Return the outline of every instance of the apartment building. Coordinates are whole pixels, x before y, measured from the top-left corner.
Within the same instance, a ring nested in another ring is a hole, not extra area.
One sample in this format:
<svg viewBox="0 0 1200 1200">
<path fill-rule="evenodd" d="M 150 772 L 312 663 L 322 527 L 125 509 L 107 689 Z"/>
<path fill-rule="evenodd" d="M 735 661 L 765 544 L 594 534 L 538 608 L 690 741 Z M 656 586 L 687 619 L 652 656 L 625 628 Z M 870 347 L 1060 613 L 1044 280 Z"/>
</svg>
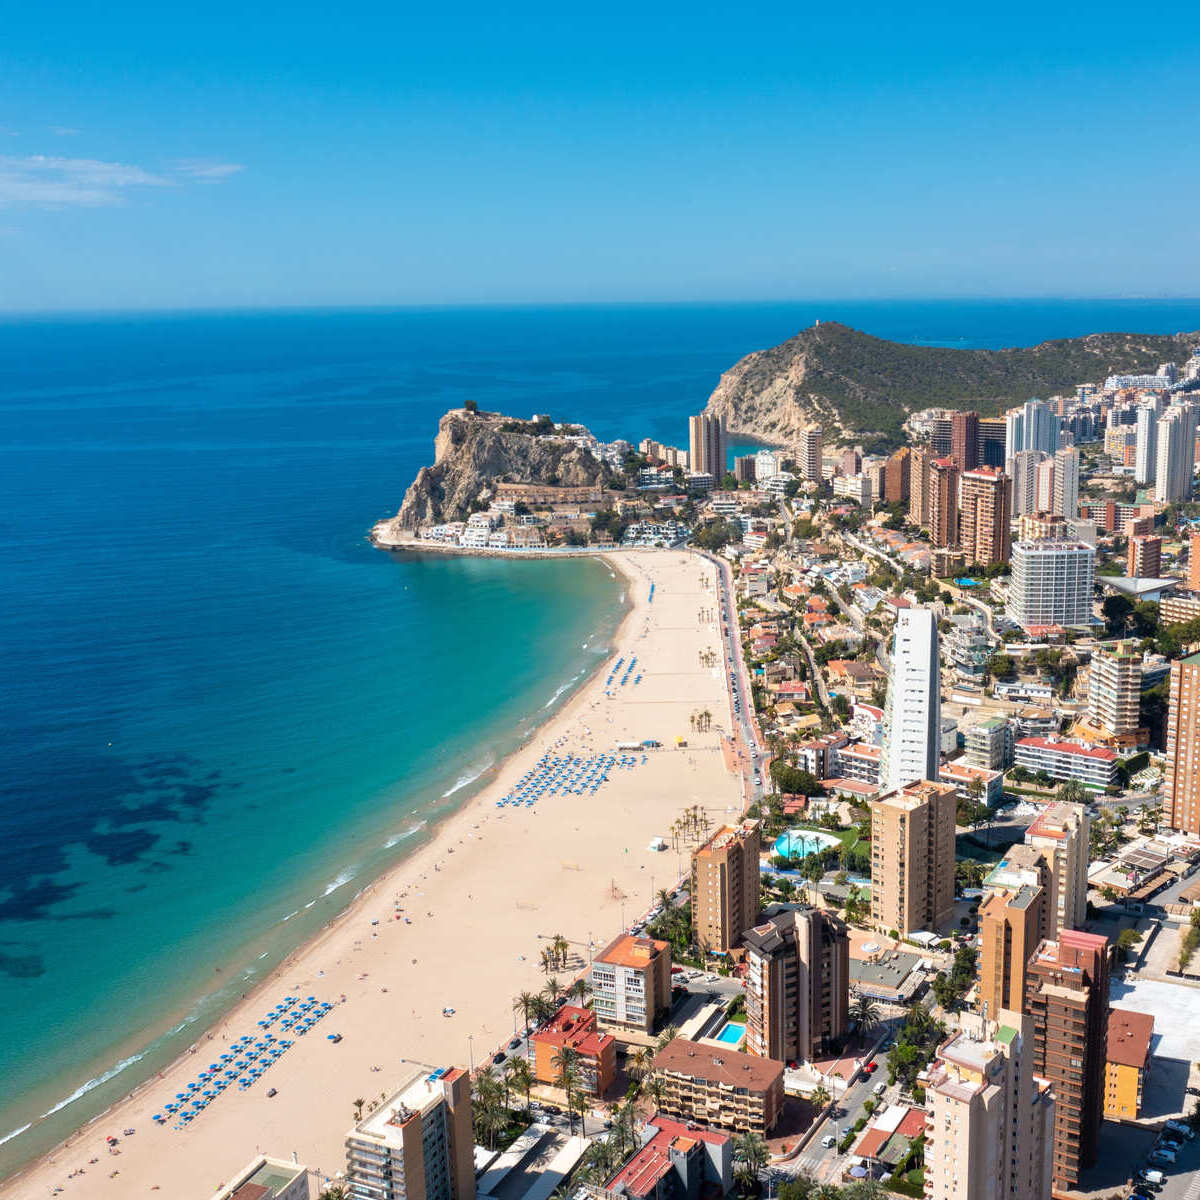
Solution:
<svg viewBox="0 0 1200 1200">
<path fill-rule="evenodd" d="M 1151 1071 L 1154 1019 L 1152 1015 L 1110 1006 L 1106 1050 L 1104 1117 L 1110 1120 L 1134 1122 L 1140 1115 L 1145 1086 Z"/>
<path fill-rule="evenodd" d="M 989 1020 L 964 1019 L 964 1028 L 944 1042 L 930 1068 L 926 1095 L 925 1200 L 1048 1200 L 1051 1188 L 1051 1156 L 1055 1111 L 1054 1096 L 1048 1081 L 1033 1074 L 1033 1022 L 1019 1011 L 1002 1010 Z"/>
<path fill-rule="evenodd" d="M 1109 747 L 1092 746 L 1049 738 L 1032 737 L 1019 739 L 1014 746 L 1015 765 L 1034 773 L 1043 771 L 1054 780 L 1076 780 L 1093 791 L 1102 791 L 1117 780 L 1119 755 Z"/>
<path fill-rule="evenodd" d="M 959 513 L 958 494 L 960 470 L 951 458 L 938 458 L 931 461 L 929 479 L 929 533 L 933 547 L 948 547 L 957 545 L 959 536 Z"/>
<path fill-rule="evenodd" d="M 888 457 L 884 477 L 884 494 L 881 498 L 888 504 L 909 502 L 911 493 L 911 451 L 909 447 L 901 447 Z"/>
<path fill-rule="evenodd" d="M 988 565 L 1007 561 L 1010 554 L 1010 502 L 1009 479 L 1000 469 L 992 467 L 982 467 L 962 473 L 961 481 L 959 527 L 959 542 L 968 564 Z"/>
<path fill-rule="evenodd" d="M 930 464 L 933 458 L 932 452 L 928 446 L 916 446 L 911 449 L 909 464 L 910 488 L 908 517 L 910 522 L 918 528 L 927 529 L 929 524 L 929 496 Z"/>
<path fill-rule="evenodd" d="M 670 1011 L 671 957 L 669 943 L 651 938 L 622 933 L 593 959 L 590 971 L 593 1010 L 604 1029 L 651 1032 L 660 1016 Z"/>
<path fill-rule="evenodd" d="M 1127 575 L 1131 578 L 1158 578 L 1162 568 L 1161 558 L 1162 538 L 1157 536 L 1133 536 L 1129 538 L 1127 550 Z"/>
<path fill-rule="evenodd" d="M 1076 1190 L 1082 1171 L 1095 1163 L 1104 1104 L 1107 1043 L 1110 949 L 1105 937 L 1077 930 L 1064 930 L 1055 941 L 1042 941 L 1028 963 L 1025 1011 L 1034 1021 L 1034 1070 L 1050 1081 L 1056 1095 L 1052 1175 L 1056 1191 Z"/>
<path fill-rule="evenodd" d="M 1096 549 L 1083 542 L 1043 541 L 1017 541 L 1012 548 L 1012 569 L 1007 607 L 1007 615 L 1023 628 L 1087 625 L 1091 622 Z"/>
<path fill-rule="evenodd" d="M 475 1193 L 472 1111 L 469 1074 L 459 1068 L 439 1068 L 430 1073 L 421 1072 L 347 1134 L 347 1191 L 352 1200 L 473 1200 Z"/>
<path fill-rule="evenodd" d="M 754 1132 L 764 1136 L 777 1124 L 784 1102 L 783 1063 L 676 1037 L 654 1057 L 653 1076 L 662 1085 L 661 1112 L 676 1119 L 740 1133 Z"/>
<path fill-rule="evenodd" d="M 993 770 L 1003 771 L 1012 765 L 1014 740 L 1012 727 L 1009 721 L 1002 717 L 995 717 L 968 725 L 964 731 L 965 759 L 969 764 Z"/>
<path fill-rule="evenodd" d="M 938 649 L 939 638 L 935 614 L 927 608 L 902 608 L 897 613 L 892 649 L 892 660 L 884 716 L 884 748 L 880 777 L 883 787 L 896 789 L 914 780 L 937 779 L 940 760 L 940 667 Z"/>
<path fill-rule="evenodd" d="M 1055 803 L 1046 806 L 1026 831 L 1024 843 L 1043 857 L 1051 873 L 1051 882 L 1048 891 L 1055 935 L 1065 929 L 1081 929 L 1086 921 L 1090 827 L 1090 819 L 1083 804 Z"/>
<path fill-rule="evenodd" d="M 691 876 L 692 922 L 696 944 L 706 951 L 726 952 L 737 944 L 742 933 L 756 922 L 759 910 L 760 888 L 759 856 L 760 852 L 760 824 L 754 821 L 745 821 L 735 826 L 724 825 L 693 853 Z"/>
<path fill-rule="evenodd" d="M 631 1200 L 696 1200 L 700 1197 L 722 1196 L 731 1191 L 733 1183 L 733 1140 L 729 1134 L 673 1120 L 656 1113 L 644 1126 L 642 1145 L 606 1182 L 603 1190 L 610 1197 L 625 1197 Z"/>
<path fill-rule="evenodd" d="M 1200 653 L 1172 663 L 1165 754 L 1166 760 L 1163 811 L 1168 824 L 1172 829 L 1193 834 L 1200 834 Z"/>
<path fill-rule="evenodd" d="M 562 1052 L 567 1049 L 575 1053 L 581 1091 L 592 1096 L 602 1096 L 616 1077 L 616 1039 L 598 1029 L 597 1013 L 593 1010 L 567 1004 L 558 1010 L 548 1023 L 531 1035 L 530 1039 L 534 1052 L 534 1075 L 538 1082 L 557 1086 L 561 1078 Z"/>
<path fill-rule="evenodd" d="M 700 414 L 689 418 L 689 447 L 688 464 L 693 472 L 709 473 L 715 481 L 722 479 L 726 471 L 727 455 L 727 425 L 725 417 Z"/>
<path fill-rule="evenodd" d="M 902 936 L 917 931 L 936 931 L 949 921 L 954 898 L 956 797 L 954 785 L 922 779 L 890 792 L 871 803 L 872 829 L 872 878 L 871 899 L 873 924 L 881 930 L 897 930 Z"/>
<path fill-rule="evenodd" d="M 1140 725 L 1140 707 L 1142 680 L 1142 657 L 1138 644 L 1130 640 L 1096 646 L 1093 652 L 1088 675 L 1088 719 L 1093 725 L 1117 737 L 1138 733 Z"/>
<path fill-rule="evenodd" d="M 1035 882 L 1023 882 L 1014 888 L 995 888 L 987 892 L 979 908 L 980 935 L 979 1006 L 981 1012 L 992 1016 L 1002 1009 L 1021 1011 L 1024 1003 L 1027 961 L 1042 940 L 1047 902 L 1043 888 Z"/>
<path fill-rule="evenodd" d="M 966 472 L 974 470 L 979 464 L 979 413 L 974 411 L 956 411 L 951 414 L 951 447 L 950 454 L 961 471 Z"/>
<path fill-rule="evenodd" d="M 747 952 L 746 999 L 746 1051 L 759 1057 L 784 1061 L 811 1061 L 826 1052 L 848 1033 L 849 983 L 849 937 L 846 925 L 833 913 L 806 907 L 784 909 L 746 932 L 743 940 Z"/>
<path fill-rule="evenodd" d="M 307 1168 L 289 1160 L 259 1155 L 243 1169 L 235 1174 L 229 1182 L 220 1186 L 210 1200 L 310 1200 L 318 1194 L 318 1175 Z"/>
<path fill-rule="evenodd" d="M 821 482 L 823 475 L 822 465 L 823 455 L 823 432 L 821 427 L 801 431 L 798 437 L 797 454 L 797 468 L 803 480 Z"/>
</svg>

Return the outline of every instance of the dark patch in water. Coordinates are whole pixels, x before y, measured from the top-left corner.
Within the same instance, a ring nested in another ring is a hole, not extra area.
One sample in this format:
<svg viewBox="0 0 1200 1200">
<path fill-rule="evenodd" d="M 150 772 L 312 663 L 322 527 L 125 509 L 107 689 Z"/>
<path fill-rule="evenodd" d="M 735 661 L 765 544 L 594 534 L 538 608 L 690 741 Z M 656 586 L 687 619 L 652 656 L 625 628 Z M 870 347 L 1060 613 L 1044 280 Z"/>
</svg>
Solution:
<svg viewBox="0 0 1200 1200">
<path fill-rule="evenodd" d="M 193 843 L 189 841 L 181 840 L 176 843 L 171 853 L 184 856 L 192 854 Z"/>
<path fill-rule="evenodd" d="M 0 899 L 0 920 L 31 921 L 45 917 L 51 907 L 69 900 L 78 888 L 78 884 L 58 884 L 48 880 L 40 880 L 36 882 L 18 884 L 11 886 L 8 895 Z"/>
<path fill-rule="evenodd" d="M 0 951 L 0 972 L 19 979 L 35 978 L 45 974 L 45 967 L 43 958 L 38 954 L 18 955 L 10 955 Z"/>
<path fill-rule="evenodd" d="M 122 832 L 96 834 L 86 839 L 85 844 L 93 853 L 103 858 L 110 866 L 125 865 L 139 860 L 155 846 L 161 837 L 144 829 L 135 829 Z"/>
<path fill-rule="evenodd" d="M 118 909 L 105 907 L 64 914 L 56 914 L 50 919 L 60 922 L 78 920 L 105 919 L 111 919 L 117 916 Z"/>
</svg>

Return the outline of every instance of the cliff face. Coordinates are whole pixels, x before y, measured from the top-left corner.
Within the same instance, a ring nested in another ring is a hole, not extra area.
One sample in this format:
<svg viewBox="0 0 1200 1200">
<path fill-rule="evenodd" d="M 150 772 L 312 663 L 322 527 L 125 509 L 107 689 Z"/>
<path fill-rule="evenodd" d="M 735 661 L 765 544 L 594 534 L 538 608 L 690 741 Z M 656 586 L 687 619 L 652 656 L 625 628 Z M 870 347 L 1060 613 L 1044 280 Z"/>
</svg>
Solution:
<svg viewBox="0 0 1200 1200">
<path fill-rule="evenodd" d="M 722 376 L 707 405 L 708 413 L 725 416 L 732 431 L 786 444 L 802 429 L 822 424 L 828 438 L 862 439 L 875 435 L 897 444 L 901 439 L 901 425 L 909 412 L 926 407 L 975 408 L 986 416 L 1031 398 L 1070 392 L 1077 382 L 1101 382 L 1108 374 L 1153 372 L 1160 362 L 1184 362 L 1200 334 L 1164 336 L 1113 333 L 1047 342 L 1033 347 L 986 350 L 949 349 L 889 342 L 832 321 L 811 327 L 778 346 L 747 355 Z"/>
<path fill-rule="evenodd" d="M 464 517 L 473 501 L 490 498 L 498 481 L 558 484 L 564 486 L 586 486 L 606 482 L 610 471 L 585 448 L 555 437 L 505 429 L 514 422 L 497 415 L 454 410 L 442 416 L 435 442 L 435 464 L 421 468 L 407 492 L 393 524 L 404 530 Z"/>
</svg>

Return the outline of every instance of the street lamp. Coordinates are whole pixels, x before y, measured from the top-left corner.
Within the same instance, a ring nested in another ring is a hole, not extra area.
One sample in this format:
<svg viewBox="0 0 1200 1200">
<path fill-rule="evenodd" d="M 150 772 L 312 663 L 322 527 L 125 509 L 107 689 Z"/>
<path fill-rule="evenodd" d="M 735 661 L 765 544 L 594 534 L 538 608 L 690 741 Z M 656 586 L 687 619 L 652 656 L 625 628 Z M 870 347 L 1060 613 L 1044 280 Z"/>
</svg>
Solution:
<svg viewBox="0 0 1200 1200">
<path fill-rule="evenodd" d="M 469 1074 L 473 1074 L 473 1034 L 468 1034 L 467 1038 L 469 1046 Z"/>
</svg>

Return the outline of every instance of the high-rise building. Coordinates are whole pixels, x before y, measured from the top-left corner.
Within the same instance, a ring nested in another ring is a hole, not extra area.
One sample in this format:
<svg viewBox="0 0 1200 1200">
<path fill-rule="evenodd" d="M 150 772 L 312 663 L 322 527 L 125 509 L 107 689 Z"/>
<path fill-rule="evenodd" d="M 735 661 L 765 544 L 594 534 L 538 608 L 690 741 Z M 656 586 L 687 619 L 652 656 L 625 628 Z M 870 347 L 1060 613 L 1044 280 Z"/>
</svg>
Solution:
<svg viewBox="0 0 1200 1200">
<path fill-rule="evenodd" d="M 632 1030 L 651 1033 L 658 1017 L 670 1009 L 671 957 L 669 943 L 648 937 L 622 933 L 593 959 L 590 971 L 593 1010 L 605 1029 Z"/>
<path fill-rule="evenodd" d="M 871 802 L 872 831 L 871 916 L 876 929 L 897 931 L 903 936 L 916 931 L 936 931 L 948 922 L 953 908 L 955 877 L 955 826 L 957 801 L 955 786 L 926 779 L 914 781 Z"/>
<path fill-rule="evenodd" d="M 1189 538 L 1188 581 L 1188 589 L 1193 592 L 1200 592 L 1200 533 L 1193 532 Z"/>
<path fill-rule="evenodd" d="M 1157 422 L 1157 434 L 1155 486 L 1155 500 L 1160 503 L 1177 503 L 1187 501 L 1191 496 L 1195 456 L 1196 415 L 1192 405 L 1172 405 Z"/>
<path fill-rule="evenodd" d="M 1076 1190 L 1082 1171 L 1095 1162 L 1104 1101 L 1109 995 L 1109 945 L 1105 937 L 1077 930 L 1064 930 L 1056 940 L 1042 941 L 1028 964 L 1024 1012 L 1032 1018 L 1034 1029 L 1034 1070 L 1051 1082 L 1055 1097 L 1055 1111 L 1052 1178 L 1056 1191 Z"/>
<path fill-rule="evenodd" d="M 981 418 L 978 422 L 979 444 L 977 461 L 979 465 L 1004 467 L 1006 462 L 1005 454 L 1006 444 L 1006 423 L 1004 418 Z"/>
<path fill-rule="evenodd" d="M 734 474 L 736 481 L 740 484 L 744 482 L 749 483 L 755 483 L 757 478 L 756 471 L 757 455 L 745 455 L 734 458 Z"/>
<path fill-rule="evenodd" d="M 1055 469 L 1056 465 L 1053 457 L 1046 456 L 1038 463 L 1035 473 L 1035 503 L 1038 511 L 1052 511 L 1054 499 Z"/>
<path fill-rule="evenodd" d="M 797 457 L 797 465 L 800 476 L 803 480 L 821 482 L 823 475 L 822 465 L 823 451 L 823 430 L 819 427 L 803 430 L 798 436 Z"/>
<path fill-rule="evenodd" d="M 689 467 L 694 472 L 711 474 L 715 482 L 720 481 L 727 470 L 727 423 L 724 415 L 714 416 L 703 413 L 689 418 Z"/>
<path fill-rule="evenodd" d="M 351 1130 L 346 1139 L 348 1194 L 355 1200 L 474 1200 L 475 1186 L 471 1093 L 469 1073 L 457 1068 L 440 1068 L 431 1072 L 424 1070 Z"/>
<path fill-rule="evenodd" d="M 849 961 L 849 937 L 845 924 L 831 912 L 806 907 L 784 909 L 743 934 L 747 953 L 746 1000 L 746 1053 L 783 1061 L 811 1061 L 828 1052 L 848 1031 Z"/>
<path fill-rule="evenodd" d="M 1154 483 L 1157 457 L 1157 424 L 1159 417 L 1156 407 L 1144 406 L 1138 409 L 1136 429 L 1135 470 L 1135 482 L 1141 486 Z"/>
<path fill-rule="evenodd" d="M 979 465 L 979 413 L 972 411 L 957 411 L 951 414 L 951 449 L 950 454 L 961 471 L 971 471 Z"/>
<path fill-rule="evenodd" d="M 967 725 L 963 731 L 964 739 L 964 759 L 970 765 L 982 767 L 986 769 L 1004 771 L 1013 765 L 1014 729 L 1005 717 L 992 717 Z"/>
<path fill-rule="evenodd" d="M 1131 578 L 1157 578 L 1161 571 L 1161 558 L 1162 538 L 1157 536 L 1134 536 L 1129 538 L 1127 550 L 1127 575 Z"/>
<path fill-rule="evenodd" d="M 1172 663 L 1171 671 L 1166 743 L 1166 767 L 1163 809 L 1167 823 L 1172 829 L 1193 834 L 1200 834 L 1200 653 Z"/>
<path fill-rule="evenodd" d="M 932 609 L 906 608 L 897 611 L 889 681 L 884 714 L 884 741 L 880 782 L 888 789 L 896 789 L 915 780 L 938 778 L 940 763 L 940 671 L 937 621 Z"/>
<path fill-rule="evenodd" d="M 1038 871 L 1023 871 L 1020 875 L 1031 877 L 1015 886 L 993 887 L 988 889 L 979 909 L 980 931 L 980 973 L 978 993 L 980 1010 L 990 1015 L 1006 1007 L 1020 1011 L 1024 1004 L 1026 964 L 1045 933 L 1047 901 L 1043 887 L 1036 880 Z"/>
<path fill-rule="evenodd" d="M 1020 451 L 1029 450 L 1041 451 L 1052 455 L 1058 448 L 1059 442 L 1058 438 L 1060 419 L 1049 405 L 1033 398 L 1023 406 L 1010 410 L 1006 417 L 1006 461 Z"/>
<path fill-rule="evenodd" d="M 930 1068 L 926 1097 L 925 1195 L 928 1200 L 1050 1200 L 1055 1101 L 1049 1082 L 1033 1073 L 1035 1036 L 1032 1021 L 1019 1010 L 992 1012 L 987 1020 L 968 1015 L 963 1018 L 964 1028 L 944 1042 Z"/>
<path fill-rule="evenodd" d="M 1007 615 L 1023 628 L 1088 625 L 1092 619 L 1092 611 L 1096 550 L 1084 542 L 1047 541 L 1016 542 L 1012 548 L 1012 568 L 1007 607 Z"/>
<path fill-rule="evenodd" d="M 758 482 L 764 481 L 781 472 L 782 463 L 780 454 L 773 450 L 765 449 L 758 451 L 755 455 L 755 477 Z"/>
<path fill-rule="evenodd" d="M 839 469 L 842 475 L 851 476 L 859 474 L 862 468 L 862 447 L 853 447 L 844 450 L 839 461 Z"/>
<path fill-rule="evenodd" d="M 959 528 L 959 540 L 968 564 L 988 565 L 1007 561 L 1010 555 L 1009 483 L 1007 476 L 997 468 L 981 467 L 962 474 Z"/>
<path fill-rule="evenodd" d="M 1142 657 L 1137 644 L 1131 640 L 1097 645 L 1092 654 L 1088 678 L 1088 718 L 1091 723 L 1113 735 L 1134 734 L 1140 727 L 1140 706 L 1142 675 Z"/>
<path fill-rule="evenodd" d="M 1007 471 L 1011 478 L 1012 494 L 1011 512 L 1014 516 L 1048 510 L 1039 510 L 1038 501 L 1038 468 L 1048 457 L 1040 451 L 1020 451 L 1007 460 Z"/>
<path fill-rule="evenodd" d="M 1073 448 L 1058 449 L 1054 456 L 1053 494 L 1050 510 L 1067 518 L 1074 518 L 1078 516 L 1080 460 L 1079 451 Z"/>
<path fill-rule="evenodd" d="M 930 465 L 929 492 L 929 531 L 932 544 L 936 547 L 956 546 L 958 539 L 958 497 L 959 469 L 950 457 L 933 459 Z"/>
<path fill-rule="evenodd" d="M 929 524 L 930 466 L 933 455 L 927 446 L 916 446 L 911 449 L 910 461 L 910 486 L 909 521 L 918 528 L 927 529 Z"/>
<path fill-rule="evenodd" d="M 911 479 L 911 450 L 907 447 L 901 447 L 890 456 L 887 461 L 884 480 L 885 486 L 883 499 L 888 503 L 905 503 L 910 499 Z"/>
<path fill-rule="evenodd" d="M 1037 852 L 1044 859 L 1051 874 L 1048 896 L 1054 933 L 1082 928 L 1086 920 L 1090 827 L 1090 821 L 1085 806 L 1080 803 L 1055 802 L 1045 807 L 1026 831 L 1024 844 Z"/>
<path fill-rule="evenodd" d="M 760 825 L 754 821 L 745 821 L 736 826 L 724 825 L 692 854 L 691 880 L 692 925 L 697 945 L 704 951 L 726 952 L 737 945 L 742 934 L 757 922 L 760 900 Z"/>
<path fill-rule="evenodd" d="M 1050 540 L 1068 540 L 1068 522 L 1061 515 L 1044 512 L 1029 512 L 1020 516 L 1017 521 L 1017 539 L 1021 541 Z"/>
</svg>

